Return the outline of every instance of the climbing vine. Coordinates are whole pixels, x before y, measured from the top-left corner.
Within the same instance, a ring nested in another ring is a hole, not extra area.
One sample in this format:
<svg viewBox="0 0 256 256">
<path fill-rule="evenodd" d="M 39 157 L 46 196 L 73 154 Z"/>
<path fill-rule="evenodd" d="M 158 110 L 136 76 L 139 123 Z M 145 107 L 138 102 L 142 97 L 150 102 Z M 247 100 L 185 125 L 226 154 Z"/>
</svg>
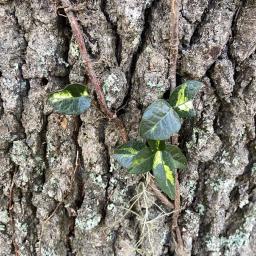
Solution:
<svg viewBox="0 0 256 256">
<path fill-rule="evenodd" d="M 140 132 L 141 140 L 128 142 L 128 135 L 123 122 L 117 115 L 108 108 L 100 81 L 97 77 L 85 45 L 82 29 L 79 24 L 70 0 L 61 0 L 62 6 L 69 20 L 73 35 L 78 45 L 86 74 L 90 82 L 90 93 L 95 92 L 96 96 L 97 104 L 104 115 L 111 121 L 115 123 L 124 144 L 115 150 L 114 154 L 114 158 L 131 173 L 153 172 L 156 181 L 161 190 L 171 199 L 175 201 L 173 205 L 164 194 L 159 191 L 155 184 L 154 180 L 151 180 L 150 185 L 154 194 L 164 205 L 170 209 L 174 209 L 171 228 L 176 249 L 174 251 L 182 253 L 176 255 L 183 255 L 184 249 L 181 233 L 178 223 L 178 219 L 180 211 L 180 200 L 179 183 L 177 170 L 186 168 L 187 162 L 186 158 L 178 147 L 168 142 L 172 135 L 171 141 L 174 142 L 181 127 L 183 119 L 194 115 L 195 111 L 193 108 L 193 98 L 200 89 L 202 85 L 199 81 L 188 81 L 180 86 L 176 87 L 176 67 L 177 63 L 179 39 L 178 34 L 179 8 L 180 0 L 170 0 L 170 39 L 169 76 L 171 95 L 168 102 L 161 99 L 153 103 L 145 110 L 140 125 Z M 62 90 L 49 94 L 49 102 L 57 112 L 65 114 L 79 115 L 85 111 L 90 107 L 91 101 L 86 86 L 75 84 L 71 84 Z"/>
<path fill-rule="evenodd" d="M 130 141 L 116 149 L 114 153 L 114 158 L 132 174 L 139 174 L 152 171 L 158 185 L 163 192 L 171 199 L 175 200 L 175 176 L 178 169 L 185 169 L 187 164 L 186 158 L 178 146 L 168 143 L 169 138 L 178 133 L 181 127 L 183 119 L 194 116 L 195 112 L 193 105 L 193 99 L 203 84 L 197 81 L 187 81 L 187 82 L 175 88 L 171 94 L 168 102 L 162 99 L 153 102 L 144 112 L 140 125 L 140 135 L 143 140 Z M 49 94 L 49 102 L 57 112 L 70 115 L 78 115 L 89 109 L 91 101 L 85 86 L 77 84 L 70 84 L 62 90 Z"/>
<path fill-rule="evenodd" d="M 195 111 L 193 107 L 193 98 L 202 86 L 201 82 L 195 81 L 187 81 L 187 82 L 177 87 L 172 93 L 168 102 L 162 99 L 153 102 L 144 112 L 140 125 L 140 134 L 143 140 L 141 141 L 131 141 L 115 150 L 114 158 L 131 173 L 135 174 L 139 174 L 152 171 L 158 185 L 165 194 L 167 194 L 170 199 L 175 200 L 175 177 L 177 169 L 185 169 L 187 164 L 186 158 L 178 146 L 168 143 L 169 138 L 180 131 L 183 118 L 191 117 L 195 115 Z"/>
</svg>

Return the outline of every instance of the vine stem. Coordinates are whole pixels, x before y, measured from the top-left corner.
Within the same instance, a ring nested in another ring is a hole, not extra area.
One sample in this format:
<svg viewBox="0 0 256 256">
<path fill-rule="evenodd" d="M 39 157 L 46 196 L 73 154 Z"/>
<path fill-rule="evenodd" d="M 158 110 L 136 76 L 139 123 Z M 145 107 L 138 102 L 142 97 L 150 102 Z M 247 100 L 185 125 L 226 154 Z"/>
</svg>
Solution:
<svg viewBox="0 0 256 256">
<path fill-rule="evenodd" d="M 170 45 L 169 68 L 169 73 L 170 89 L 171 93 L 175 88 L 176 86 L 176 75 L 178 55 L 179 37 L 179 12 L 180 0 L 170 0 Z M 175 193 L 174 208 L 174 212 L 172 218 L 172 231 L 175 242 L 176 251 L 177 255 L 181 256 L 185 254 L 184 246 L 180 229 L 178 225 L 178 220 L 180 213 L 181 209 L 180 204 L 180 187 L 178 177 L 178 173 L 176 173 L 175 180 Z M 172 144 L 178 144 L 178 137 L 173 135 L 172 140 Z"/>
<path fill-rule="evenodd" d="M 175 180 L 175 193 L 174 210 L 172 218 L 172 228 L 173 236 L 175 236 L 175 241 L 176 247 L 175 249 L 178 256 L 184 256 L 185 254 L 184 246 L 182 237 L 180 229 L 178 224 L 178 220 L 181 209 L 180 204 L 180 189 L 178 177 L 178 173 L 176 173 Z"/>
<path fill-rule="evenodd" d="M 173 210 L 175 208 L 172 202 L 170 202 L 168 198 L 159 190 L 154 181 L 152 177 L 153 176 L 150 176 L 149 185 L 156 197 L 160 200 L 162 204 L 166 206 L 168 209 Z"/>
<path fill-rule="evenodd" d="M 122 136 L 123 141 L 127 141 L 128 139 L 127 133 L 125 129 L 125 127 L 123 123 L 116 115 L 116 114 L 109 110 L 108 106 L 107 106 L 104 94 L 102 89 L 100 80 L 98 79 L 93 67 L 93 65 L 90 59 L 85 43 L 83 36 L 82 30 L 73 11 L 72 5 L 70 1 L 68 0 L 61 0 L 62 4 L 64 7 L 65 12 L 69 20 L 74 37 L 79 47 L 80 53 L 84 64 L 85 70 L 90 82 L 94 89 L 96 93 L 98 102 L 101 110 L 107 117 L 115 122 L 120 132 L 121 138 Z"/>
<path fill-rule="evenodd" d="M 83 62 L 85 67 L 85 71 L 96 93 L 98 102 L 101 110 L 109 119 L 115 122 L 120 132 L 123 141 L 126 142 L 128 141 L 128 135 L 123 122 L 116 115 L 116 114 L 110 111 L 106 103 L 105 97 L 102 89 L 100 80 L 98 79 L 89 56 L 84 40 L 82 30 L 73 11 L 72 5 L 69 0 L 61 0 L 63 6 L 66 14 L 69 20 L 74 37 L 78 45 Z M 175 88 L 176 84 L 176 71 L 178 48 L 178 23 L 177 4 L 177 0 L 171 0 L 171 12 L 172 16 L 170 24 L 170 62 L 169 73 L 171 88 L 172 91 Z M 172 226 L 175 231 L 177 237 L 177 241 L 179 244 L 181 240 L 182 241 L 178 225 L 177 226 L 180 209 L 180 198 L 179 189 L 178 176 L 176 176 L 176 195 L 174 205 L 173 225 Z M 173 209 L 173 205 L 157 188 L 153 181 L 151 183 L 151 187 L 155 195 L 160 199 L 162 203 L 166 205 L 168 208 Z"/>
<path fill-rule="evenodd" d="M 121 119 L 117 118 L 116 115 L 109 110 L 106 103 L 104 94 L 102 90 L 100 82 L 96 75 L 85 44 L 82 31 L 80 26 L 74 13 L 73 14 L 74 7 L 73 9 L 70 0 L 61 0 L 63 6 L 66 14 L 69 20 L 72 30 L 74 36 L 79 48 L 83 62 L 85 66 L 85 70 L 91 83 L 95 90 L 100 107 L 103 113 L 109 118 L 115 121 L 120 132 L 120 134 L 124 143 L 128 142 L 128 135 L 126 130 L 124 124 Z M 156 197 L 169 209 L 173 209 L 174 207 L 173 205 L 164 194 L 161 193 L 155 184 L 154 180 L 151 180 L 150 185 L 151 188 Z"/>
<path fill-rule="evenodd" d="M 107 117 L 115 122 L 120 132 L 123 141 L 126 142 L 128 141 L 128 137 L 127 132 L 123 123 L 116 115 L 116 114 L 110 111 L 106 103 L 105 97 L 102 89 L 100 80 L 97 77 L 94 71 L 93 66 L 88 53 L 86 47 L 84 40 L 82 31 L 75 15 L 74 15 L 71 3 L 69 0 L 61 0 L 65 11 L 70 23 L 72 30 L 74 36 L 80 50 L 81 56 L 84 63 L 86 73 L 96 93 L 99 104 L 101 110 Z M 178 32 L 178 22 L 179 18 L 177 8 L 178 5 L 177 0 L 170 0 L 170 58 L 169 77 L 171 92 L 176 86 L 176 74 L 178 54 L 178 47 L 179 43 Z M 175 191 L 174 210 L 172 221 L 172 230 L 176 237 L 176 250 L 179 255 L 184 255 L 183 244 L 181 233 L 178 224 L 178 220 L 180 212 L 180 194 L 178 176 L 176 173 Z M 151 183 L 151 187 L 156 196 L 166 205 L 170 208 L 172 205 L 169 201 L 157 188 L 154 183 Z"/>
</svg>

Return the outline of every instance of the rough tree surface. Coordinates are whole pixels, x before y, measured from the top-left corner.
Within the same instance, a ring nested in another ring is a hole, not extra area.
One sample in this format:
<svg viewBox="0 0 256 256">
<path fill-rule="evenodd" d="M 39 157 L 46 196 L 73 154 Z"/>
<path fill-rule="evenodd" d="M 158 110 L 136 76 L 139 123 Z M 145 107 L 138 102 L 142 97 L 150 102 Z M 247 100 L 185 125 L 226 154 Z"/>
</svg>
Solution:
<svg viewBox="0 0 256 256">
<path fill-rule="evenodd" d="M 46 100 L 49 92 L 62 88 L 69 82 L 87 83 L 82 62 L 67 19 L 58 2 L 47 0 L 0 0 L 0 252 L 1 256 L 18 255 L 27 256 L 31 255 L 54 256 L 73 255 L 94 256 L 173 255 L 174 251 L 170 229 L 171 223 L 170 216 L 163 216 L 161 209 L 167 211 L 153 195 L 148 194 L 148 205 L 135 204 L 132 209 L 135 214 L 128 210 L 132 203 L 131 199 L 139 193 L 145 178 L 130 175 L 115 162 L 111 156 L 114 148 L 122 142 L 115 125 L 107 120 L 95 106 L 79 117 L 65 116 L 54 113 Z M 254 0 L 182 0 L 180 8 L 178 78 L 179 83 L 187 79 L 200 79 L 205 85 L 196 101 L 197 117 L 184 123 L 180 136 L 181 145 L 189 160 L 189 168 L 180 175 L 182 203 L 182 211 L 179 220 L 187 255 L 204 255 L 251 256 L 256 255 L 256 142 L 255 138 L 256 82 L 256 4 Z M 108 106 L 118 112 L 125 123 L 131 139 L 138 136 L 138 124 L 143 110 L 154 100 L 168 94 L 169 45 L 170 0 L 79 0 L 73 1 L 96 72 L 101 79 Z M 147 213 L 150 221 L 146 226 L 143 216 Z"/>
</svg>

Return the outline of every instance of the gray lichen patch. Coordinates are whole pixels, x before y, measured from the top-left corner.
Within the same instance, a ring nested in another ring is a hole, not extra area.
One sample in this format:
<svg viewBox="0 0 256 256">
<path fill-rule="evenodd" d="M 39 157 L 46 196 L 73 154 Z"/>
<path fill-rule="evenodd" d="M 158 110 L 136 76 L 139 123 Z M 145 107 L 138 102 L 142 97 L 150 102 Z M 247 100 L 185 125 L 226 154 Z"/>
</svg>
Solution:
<svg viewBox="0 0 256 256">
<path fill-rule="evenodd" d="M 26 187 L 31 183 L 31 179 L 38 176 L 42 175 L 43 169 L 44 171 L 45 166 L 41 157 L 37 155 L 37 157 L 33 156 L 31 151 L 27 144 L 23 141 L 14 141 L 10 152 L 10 156 L 13 163 L 18 167 L 16 173 L 15 171 L 16 184 L 21 187 Z M 37 183 L 33 184 L 36 188 L 36 184 Z"/>
<path fill-rule="evenodd" d="M 183 51 L 183 54 L 181 68 L 183 74 L 187 74 L 194 78 L 200 78 L 205 75 L 205 73 L 210 66 L 215 62 L 220 55 L 228 40 L 231 32 L 232 19 L 235 14 L 236 9 L 239 1 L 235 0 L 230 1 L 222 1 L 218 3 L 217 2 L 213 3 L 213 8 L 210 8 L 205 19 L 202 24 L 197 31 L 198 35 L 198 39 L 194 44 L 193 41 L 191 47 L 187 50 Z"/>
<path fill-rule="evenodd" d="M 11 154 L 11 158 L 13 162 L 17 165 L 27 167 L 25 166 L 29 166 L 34 167 L 34 163 L 32 161 L 31 163 L 28 161 L 31 156 L 31 153 L 29 148 L 24 141 L 14 141 L 13 144 Z"/>
<path fill-rule="evenodd" d="M 58 37 L 58 32 L 56 27 L 50 30 L 46 27 L 38 27 L 33 29 L 30 34 L 28 39 L 29 44 L 28 42 L 27 62 L 22 68 L 23 72 L 25 78 L 40 77 L 46 77 L 50 74 L 63 77 L 67 74 L 66 71 L 67 71 L 65 61 L 60 59 L 62 54 L 65 48 L 63 47 L 65 42 L 63 38 Z M 41 44 L 42 40 L 44 40 L 46 44 Z M 36 63 L 36 65 L 31 65 L 32 63 Z M 49 66 L 48 63 L 50 64 L 50 68 Z M 57 26 L 57 24 L 54 25 Z"/>
<path fill-rule="evenodd" d="M 231 52 L 235 59 L 240 62 L 246 59 L 247 58 L 255 51 L 256 47 L 256 40 L 254 34 L 255 36 L 256 28 L 256 21 L 254 17 L 256 16 L 256 9 L 254 5 L 256 3 L 252 0 L 246 2 L 244 8 L 239 13 L 236 26 L 236 32 L 234 38 L 234 40 L 231 46 Z"/>
<path fill-rule="evenodd" d="M 77 228 L 81 230 L 83 232 L 85 232 L 94 228 L 98 226 L 100 222 L 102 217 L 101 214 L 99 214 L 91 215 L 89 214 L 85 216 L 84 215 L 79 217 L 80 218 L 76 218 L 76 224 L 75 222 L 76 228 Z"/>
<path fill-rule="evenodd" d="M 104 92 L 107 104 L 110 109 L 118 109 L 122 104 L 125 97 L 127 93 L 128 86 L 125 74 L 119 69 L 117 68 L 115 69 L 111 69 L 108 75 L 102 77 L 104 81 L 103 86 L 103 92 Z"/>
<path fill-rule="evenodd" d="M 212 75 L 213 77 L 214 85 L 216 88 L 216 92 L 220 98 L 230 102 L 230 99 L 229 99 L 232 95 L 235 83 L 234 78 L 234 68 L 232 62 L 229 60 L 224 58 L 224 59 L 216 61 L 215 65 L 214 66 L 214 70 Z"/>
<path fill-rule="evenodd" d="M 6 210 L 2 210 L 4 211 L 0 210 L 0 223 L 7 225 L 5 224 L 7 224 L 9 220 L 8 211 Z"/>
<path fill-rule="evenodd" d="M 139 68 L 135 76 L 136 81 L 136 86 L 133 92 L 135 98 L 145 107 L 155 100 L 162 97 L 164 93 L 169 87 L 168 81 L 165 77 L 165 73 L 168 67 L 168 62 L 160 52 L 156 49 L 151 46 L 147 46 L 141 55 L 138 61 Z M 151 66 L 148 71 L 147 66 Z"/>
<path fill-rule="evenodd" d="M 113 149 L 121 143 L 120 135 L 114 123 L 108 119 L 94 106 L 87 112 L 76 118 L 53 113 L 52 109 L 47 103 L 47 96 L 49 92 L 62 88 L 69 82 L 85 83 L 90 87 L 77 45 L 74 41 L 67 18 L 59 15 L 64 10 L 53 1 L 1 1 L 0 6 L 0 223 L 0 256 L 14 255 L 17 248 L 20 255 L 85 255 L 106 256 L 165 255 L 173 253 L 170 229 L 170 216 L 160 217 L 163 212 L 153 204 L 163 205 L 150 194 L 148 222 L 152 224 L 149 229 L 154 232 L 153 239 L 149 238 L 147 229 L 143 229 L 143 219 L 146 215 L 145 203 L 133 205 L 134 214 L 129 210 L 141 184 L 145 184 L 143 176 L 131 175 L 117 164 L 112 156 Z M 189 162 L 188 169 L 180 173 L 182 211 L 180 215 L 179 222 L 187 255 L 201 255 L 254 256 L 256 251 L 255 242 L 255 160 L 255 114 L 256 74 L 254 1 L 219 0 L 215 1 L 197 0 L 182 0 L 180 8 L 179 35 L 180 39 L 177 74 L 178 81 L 205 76 L 202 80 L 205 85 L 195 101 L 198 116 L 185 122 L 179 139 Z M 138 126 L 144 108 L 169 90 L 168 73 L 171 63 L 170 56 L 170 1 L 163 0 L 81 1 L 72 1 L 76 16 L 82 29 L 87 49 L 102 86 L 109 77 L 111 86 L 106 86 L 110 107 L 119 108 L 127 94 L 120 117 L 124 122 L 131 139 L 138 139 Z M 112 73 L 118 78 L 112 80 Z"/>
<path fill-rule="evenodd" d="M 104 12 L 108 14 L 109 19 L 112 24 L 111 26 L 116 26 L 117 34 L 121 40 L 120 41 L 117 47 L 121 47 L 120 56 L 120 65 L 124 71 L 128 71 L 132 62 L 133 54 L 136 53 L 139 46 L 141 42 L 140 40 L 141 34 L 144 28 L 145 16 L 145 9 L 151 7 L 152 0 L 130 0 L 128 5 L 126 1 L 119 1 L 115 0 L 107 3 Z"/>
</svg>

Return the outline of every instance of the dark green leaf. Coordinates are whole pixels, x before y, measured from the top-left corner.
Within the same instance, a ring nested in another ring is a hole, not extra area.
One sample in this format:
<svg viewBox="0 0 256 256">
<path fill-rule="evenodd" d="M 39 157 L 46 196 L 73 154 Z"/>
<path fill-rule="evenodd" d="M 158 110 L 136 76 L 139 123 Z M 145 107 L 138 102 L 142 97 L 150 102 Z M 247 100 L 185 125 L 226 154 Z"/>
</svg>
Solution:
<svg viewBox="0 0 256 256">
<path fill-rule="evenodd" d="M 170 96 L 170 101 L 169 99 L 170 104 L 179 115 L 179 116 L 183 118 L 195 116 L 195 111 L 193 105 L 193 100 L 198 91 L 200 90 L 203 84 L 201 82 L 192 80 L 188 81 L 174 89 L 174 90 Z"/>
<path fill-rule="evenodd" d="M 86 111 L 90 106 L 91 100 L 88 94 L 86 87 L 82 85 L 78 84 L 71 84 L 67 86 L 62 90 L 55 92 L 51 93 L 48 98 L 49 103 L 51 104 L 56 112 L 69 115 L 78 115 Z"/>
<path fill-rule="evenodd" d="M 114 151 L 114 155 L 113 156 L 122 166 L 126 168 L 130 168 L 132 165 L 132 161 L 135 156 L 143 149 L 147 147 L 146 146 L 144 143 L 136 141 L 131 141 L 126 144 L 121 146 Z"/>
<path fill-rule="evenodd" d="M 171 155 L 173 159 L 175 169 L 185 169 L 187 166 L 187 160 L 183 153 L 182 152 L 180 148 L 174 145 L 166 145 L 166 151 L 168 151 Z"/>
<path fill-rule="evenodd" d="M 140 132 L 141 136 L 149 140 L 166 140 L 170 138 L 170 136 L 179 131 L 181 126 L 181 120 L 177 114 L 166 101 L 162 100 L 158 100 L 150 105 L 145 111 L 142 118 L 140 126 Z"/>
<path fill-rule="evenodd" d="M 131 166 L 129 169 L 129 172 L 134 174 L 138 174 L 146 172 L 152 170 L 153 161 L 154 155 L 153 151 L 147 147 L 145 147 L 145 148 L 138 152 L 138 154 L 133 158 Z"/>
<path fill-rule="evenodd" d="M 148 144 L 153 151 L 164 150 L 165 148 L 165 141 L 159 140 L 148 140 L 148 142 L 147 140 Z"/>
<path fill-rule="evenodd" d="M 175 170 L 174 165 L 172 161 L 172 158 L 169 152 L 165 151 L 157 151 L 154 158 L 153 165 L 153 173 L 158 184 L 161 190 L 165 193 L 173 200 L 175 199 Z"/>
</svg>

